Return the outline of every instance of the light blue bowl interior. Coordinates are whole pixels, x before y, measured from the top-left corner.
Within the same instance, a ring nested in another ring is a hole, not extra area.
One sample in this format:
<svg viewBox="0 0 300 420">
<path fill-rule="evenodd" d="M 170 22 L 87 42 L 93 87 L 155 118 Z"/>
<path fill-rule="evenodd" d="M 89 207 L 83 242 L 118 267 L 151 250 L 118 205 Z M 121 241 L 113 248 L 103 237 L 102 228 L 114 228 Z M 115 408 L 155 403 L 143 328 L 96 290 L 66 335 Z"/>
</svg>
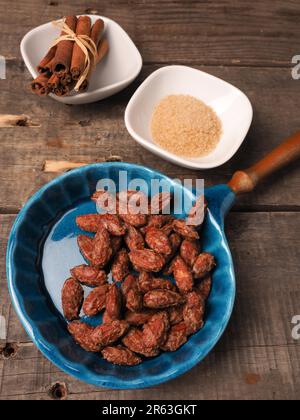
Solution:
<svg viewBox="0 0 300 420">
<path fill-rule="evenodd" d="M 223 223 L 224 217 L 234 201 L 234 195 L 228 187 L 223 185 L 205 190 L 209 208 L 202 235 L 203 249 L 214 254 L 218 264 L 213 276 L 213 288 L 207 304 L 205 325 L 202 330 L 190 337 L 187 343 L 174 353 L 163 353 L 154 359 L 147 359 L 140 365 L 133 367 L 121 367 L 110 364 L 96 354 L 86 352 L 76 344 L 66 330 L 66 323 L 61 313 L 60 295 L 63 282 L 69 275 L 69 268 L 84 262 L 76 243 L 76 237 L 81 232 L 76 225 L 75 219 L 78 214 L 84 214 L 97 211 L 95 205 L 89 198 L 96 188 L 99 179 L 109 178 L 118 183 L 120 169 L 128 172 L 128 181 L 141 177 L 149 186 L 152 179 L 157 178 L 166 180 L 173 190 L 185 196 L 191 196 L 190 192 L 160 173 L 137 165 L 122 163 L 106 163 L 86 166 L 67 173 L 46 185 L 29 200 L 18 216 L 11 232 L 7 252 L 7 273 L 9 289 L 17 314 L 30 337 L 46 357 L 64 371 L 90 384 L 117 389 L 139 388 L 153 386 L 176 377 L 190 369 L 205 357 L 220 338 L 229 320 L 232 311 L 235 295 L 235 283 L 233 266 L 231 256 L 225 236 Z M 98 323 L 99 317 L 87 322 Z M 185 213 L 176 216 L 185 217 Z"/>
</svg>

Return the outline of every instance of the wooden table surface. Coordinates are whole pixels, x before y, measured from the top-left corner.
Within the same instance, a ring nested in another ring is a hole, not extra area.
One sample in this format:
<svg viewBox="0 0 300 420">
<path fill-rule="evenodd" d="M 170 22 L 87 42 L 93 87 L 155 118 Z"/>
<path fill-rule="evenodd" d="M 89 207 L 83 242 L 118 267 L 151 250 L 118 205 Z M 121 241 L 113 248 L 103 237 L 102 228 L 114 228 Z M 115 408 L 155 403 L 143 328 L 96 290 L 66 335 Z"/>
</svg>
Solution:
<svg viewBox="0 0 300 420">
<path fill-rule="evenodd" d="M 244 168 L 253 163 L 287 136 L 300 128 L 299 111 L 300 82 L 291 77 L 292 57 L 300 52 L 300 5 L 298 0 L 263 0 L 256 2 L 250 0 L 194 1 L 157 0 L 65 1 L 40 0 L 16 1 L 0 0 L 0 54 L 7 59 L 7 79 L 0 81 L 0 114 L 28 115 L 31 121 L 28 125 L 0 128 L 0 320 L 6 321 L 7 333 L 1 340 L 0 373 L 0 399 L 48 399 L 60 395 L 50 387 L 57 382 L 68 399 L 279 399 L 298 399 L 300 395 L 300 342 L 292 339 L 292 317 L 300 313 L 300 177 L 299 162 L 271 177 L 253 193 L 241 197 L 227 220 L 227 232 L 236 266 L 237 284 L 237 299 L 232 319 L 221 341 L 204 361 L 182 377 L 152 389 L 123 391 L 99 389 L 69 377 L 44 358 L 32 343 L 23 329 L 13 309 L 6 285 L 5 258 L 7 238 L 16 215 L 31 194 L 58 174 L 45 172 L 45 160 L 63 160 L 71 162 L 88 162 L 101 161 L 116 156 L 125 161 L 146 165 L 164 172 L 171 177 L 205 178 L 206 185 L 226 182 L 235 170 Z M 254 108 L 254 121 L 245 142 L 234 158 L 222 167 L 206 172 L 183 169 L 155 157 L 135 143 L 126 131 L 123 118 L 126 104 L 137 87 L 155 69 L 170 64 L 186 64 L 220 77 L 242 89 L 249 96 Z M 49 99 L 41 99 L 28 92 L 28 84 L 31 78 L 20 56 L 19 46 L 22 36 L 33 27 L 65 15 L 88 12 L 108 16 L 121 24 L 134 40 L 144 59 L 143 71 L 133 85 L 114 97 L 94 104 L 82 106 L 66 106 Z"/>
</svg>

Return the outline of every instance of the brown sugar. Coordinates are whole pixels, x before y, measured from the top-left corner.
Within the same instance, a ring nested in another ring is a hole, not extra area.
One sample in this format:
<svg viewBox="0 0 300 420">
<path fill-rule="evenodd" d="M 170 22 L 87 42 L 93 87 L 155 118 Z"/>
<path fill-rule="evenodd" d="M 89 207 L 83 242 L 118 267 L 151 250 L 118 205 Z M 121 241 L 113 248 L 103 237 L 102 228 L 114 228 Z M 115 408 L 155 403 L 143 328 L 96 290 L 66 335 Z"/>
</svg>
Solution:
<svg viewBox="0 0 300 420">
<path fill-rule="evenodd" d="M 190 95 L 171 95 L 162 99 L 156 107 L 153 114 L 151 122 L 151 131 L 154 142 L 166 150 L 174 154 L 185 157 L 199 157 L 207 155 L 215 149 L 220 139 L 222 132 L 222 125 L 220 120 L 212 108 L 208 106 L 203 102 Z"/>
</svg>

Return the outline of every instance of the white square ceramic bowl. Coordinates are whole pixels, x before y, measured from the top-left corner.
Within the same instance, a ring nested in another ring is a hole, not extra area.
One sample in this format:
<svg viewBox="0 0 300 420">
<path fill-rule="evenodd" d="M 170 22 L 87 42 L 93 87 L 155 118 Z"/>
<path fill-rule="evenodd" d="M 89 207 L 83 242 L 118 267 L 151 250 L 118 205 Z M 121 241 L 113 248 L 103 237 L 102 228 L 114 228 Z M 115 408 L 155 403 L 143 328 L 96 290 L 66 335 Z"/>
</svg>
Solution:
<svg viewBox="0 0 300 420">
<path fill-rule="evenodd" d="M 97 66 L 91 77 L 90 84 L 88 91 L 81 93 L 73 92 L 70 96 L 62 97 L 58 97 L 52 94 L 50 96 L 56 100 L 68 104 L 82 104 L 94 102 L 108 97 L 120 91 L 129 85 L 138 75 L 142 66 L 142 58 L 138 50 L 133 42 L 126 32 L 114 21 L 102 16 L 90 15 L 93 24 L 97 18 L 103 19 L 105 26 L 105 36 L 108 40 L 109 46 L 109 51 L 106 57 Z M 26 66 L 34 79 L 38 74 L 36 67 L 39 62 L 48 50 L 52 41 L 59 36 L 60 31 L 49 22 L 33 29 L 25 35 L 21 42 L 21 53 Z"/>
<path fill-rule="evenodd" d="M 173 65 L 161 68 L 149 76 L 136 91 L 130 101 L 125 112 L 125 124 L 132 137 L 145 148 L 165 159 L 184 167 L 198 169 L 207 169 L 219 166 L 228 161 L 236 152 L 241 145 L 248 131 L 252 121 L 253 111 L 250 101 L 245 94 L 231 84 L 204 72 L 189 67 Z M 179 157 L 165 150 L 153 142 L 150 126 L 151 118 L 155 107 L 163 97 L 174 94 L 180 94 L 191 95 L 203 101 L 214 109 L 222 122 L 223 132 L 217 148 L 207 156 L 195 158 Z"/>
</svg>

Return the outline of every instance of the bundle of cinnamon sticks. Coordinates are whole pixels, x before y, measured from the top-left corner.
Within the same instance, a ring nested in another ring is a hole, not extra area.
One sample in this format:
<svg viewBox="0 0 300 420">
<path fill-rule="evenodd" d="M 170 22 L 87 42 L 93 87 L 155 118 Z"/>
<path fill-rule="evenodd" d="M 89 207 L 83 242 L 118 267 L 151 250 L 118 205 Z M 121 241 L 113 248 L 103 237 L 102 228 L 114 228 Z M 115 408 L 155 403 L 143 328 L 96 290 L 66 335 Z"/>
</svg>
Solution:
<svg viewBox="0 0 300 420">
<path fill-rule="evenodd" d="M 104 23 L 102 19 L 98 19 L 92 26 L 90 17 L 81 15 L 78 19 L 76 16 L 67 16 L 63 21 L 79 39 L 84 38 L 96 47 L 95 54 L 88 53 L 90 62 L 88 72 L 86 72 L 86 54 L 80 46 L 75 40 L 63 39 L 51 47 L 45 56 L 36 67 L 40 75 L 30 83 L 32 92 L 40 96 L 45 96 L 52 92 L 58 96 L 66 96 L 77 86 L 76 90 L 83 92 L 88 88 L 89 82 L 92 72 L 95 67 L 104 57 L 108 51 L 108 43 L 106 39 L 101 38 L 104 27 Z M 62 30 L 60 38 L 67 34 Z M 82 76 L 87 73 L 84 78 Z"/>
</svg>

